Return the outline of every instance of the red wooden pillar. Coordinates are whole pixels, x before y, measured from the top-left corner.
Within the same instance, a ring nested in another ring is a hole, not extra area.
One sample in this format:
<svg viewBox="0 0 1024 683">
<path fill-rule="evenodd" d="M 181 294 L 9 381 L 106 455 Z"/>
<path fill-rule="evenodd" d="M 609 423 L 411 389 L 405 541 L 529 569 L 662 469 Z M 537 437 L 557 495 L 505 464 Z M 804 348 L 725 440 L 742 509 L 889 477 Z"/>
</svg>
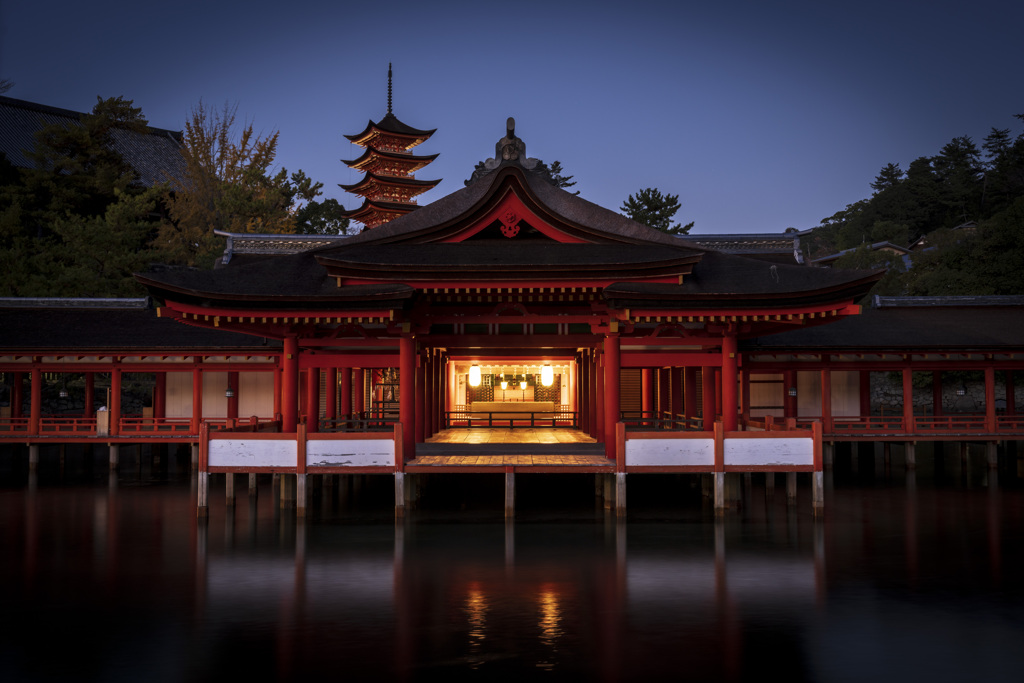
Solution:
<svg viewBox="0 0 1024 683">
<path fill-rule="evenodd" d="M 654 391 L 653 368 L 641 368 L 641 402 L 642 418 L 648 418 L 655 417 L 654 412 Z"/>
<path fill-rule="evenodd" d="M 683 391 L 684 395 L 683 404 L 685 417 L 688 419 L 696 419 L 699 414 L 697 410 L 697 367 L 685 367 L 683 370 Z"/>
<path fill-rule="evenodd" d="M 415 370 L 414 415 L 416 442 L 425 442 L 425 427 L 424 410 L 426 405 L 425 400 L 425 384 L 426 380 L 425 369 L 425 364 L 422 355 L 418 354 L 414 357 Z"/>
<path fill-rule="evenodd" d="M 236 419 L 240 416 L 238 415 L 239 407 L 239 374 L 236 370 L 235 372 L 228 372 L 228 387 L 232 389 L 232 395 L 227 397 L 227 418 L 232 419 Z M 154 399 L 154 417 L 156 412 Z"/>
<path fill-rule="evenodd" d="M 588 353 L 588 413 L 589 419 L 588 432 L 591 437 L 597 439 L 602 438 L 598 431 L 599 417 L 597 408 L 598 404 L 599 386 L 597 380 L 597 357 L 596 350 L 590 350 Z"/>
<path fill-rule="evenodd" d="M 1015 397 L 1014 374 L 1014 370 L 1005 370 L 1005 414 L 1009 416 L 1016 415 L 1015 404 Z"/>
<path fill-rule="evenodd" d="M 701 366 L 702 380 L 702 397 L 701 406 L 702 428 L 705 431 L 711 431 L 715 422 L 716 415 L 715 378 L 714 366 Z"/>
<path fill-rule="evenodd" d="M 403 455 L 405 461 L 415 458 L 416 435 L 415 430 L 415 391 L 416 369 L 415 340 L 413 336 L 405 333 L 400 339 L 399 390 L 400 394 L 399 403 L 400 421 L 402 425 L 403 437 Z"/>
<path fill-rule="evenodd" d="M 740 407 L 742 419 L 744 424 L 748 423 L 750 418 L 751 405 L 750 392 L 750 371 L 743 368 L 740 372 Z"/>
<path fill-rule="evenodd" d="M 354 370 L 350 368 L 342 368 L 340 375 L 340 386 L 339 390 L 340 396 L 340 401 L 339 414 L 343 419 L 347 419 L 352 412 L 352 375 Z"/>
<path fill-rule="evenodd" d="M 326 368 L 325 375 L 326 390 L 325 403 L 325 418 L 332 421 L 337 419 L 338 413 L 338 369 L 335 367 Z"/>
<path fill-rule="evenodd" d="M 354 368 L 352 381 L 353 387 L 352 412 L 356 418 L 360 418 L 365 410 L 365 370 L 361 368 Z"/>
<path fill-rule="evenodd" d="M 831 370 L 825 366 L 821 371 L 821 402 L 822 422 L 824 433 L 829 434 L 833 433 L 832 403 Z"/>
<path fill-rule="evenodd" d="M 604 359 L 605 363 L 604 382 L 604 437 L 606 457 L 613 460 L 616 458 L 616 425 L 619 420 L 620 396 L 620 342 L 618 334 L 613 332 L 606 335 L 604 343 Z"/>
<path fill-rule="evenodd" d="M 739 408 L 738 401 L 738 372 L 737 341 L 735 335 L 729 334 L 723 337 L 721 350 L 722 356 L 722 405 L 723 427 L 725 431 L 737 431 L 737 417 Z"/>
<path fill-rule="evenodd" d="M 684 368 L 672 367 L 670 370 L 670 380 L 671 388 L 670 409 L 673 416 L 682 415 L 685 411 L 683 400 Z"/>
<path fill-rule="evenodd" d="M 23 395 L 24 381 L 24 373 L 20 372 L 13 372 L 13 379 L 11 401 L 11 416 L 14 418 L 19 418 L 23 416 L 23 411 L 22 407 L 24 399 Z"/>
<path fill-rule="evenodd" d="M 320 367 L 309 367 L 306 373 L 306 419 L 305 421 L 307 433 L 317 433 L 319 424 L 320 412 Z"/>
<path fill-rule="evenodd" d="M 985 399 L 986 431 L 993 434 L 996 430 L 995 388 L 995 374 L 994 367 L 990 366 L 985 368 L 984 372 L 985 388 Z"/>
<path fill-rule="evenodd" d="M 273 371 L 273 414 L 275 420 L 282 419 L 282 390 L 283 364 L 279 364 Z"/>
<path fill-rule="evenodd" d="M 605 379 L 603 354 L 595 353 L 595 376 L 595 410 L 594 414 L 595 438 L 600 441 L 605 438 L 604 423 L 608 408 L 605 399 L 606 383 Z"/>
<path fill-rule="evenodd" d="M 41 407 L 42 393 L 41 389 L 42 383 L 42 373 L 40 368 L 32 368 L 31 373 L 29 427 L 29 433 L 34 435 L 39 434 L 40 428 Z"/>
<path fill-rule="evenodd" d="M 424 440 L 429 438 L 434 434 L 433 423 L 434 423 L 435 389 L 435 358 L 433 350 L 428 350 L 423 358 L 424 366 L 424 384 L 422 389 L 424 406 L 423 410 L 424 432 Z"/>
<path fill-rule="evenodd" d="M 588 355 L 586 351 L 579 353 L 578 362 L 578 374 L 579 380 L 577 384 L 578 388 L 577 403 L 579 414 L 580 429 L 584 432 L 590 434 L 590 428 L 589 399 L 590 392 L 589 388 L 590 384 L 590 368 Z"/>
<path fill-rule="evenodd" d="M 192 376 L 192 415 L 190 432 L 198 435 L 203 413 L 202 409 L 203 377 L 201 369 L 194 366 Z M 110 415 L 110 426 L 111 434 L 115 433 L 114 430 L 115 418 L 113 414 Z M 121 403 L 118 395 L 117 403 Z M 119 394 L 120 388 L 116 391 Z M 112 386 L 113 388 L 113 376 L 112 378 Z M 115 392 L 112 388 L 112 394 Z"/>
<path fill-rule="evenodd" d="M 297 431 L 298 418 L 299 352 L 297 338 L 289 334 L 283 341 L 281 384 L 281 401 L 282 431 L 288 433 Z"/>
<path fill-rule="evenodd" d="M 671 414 L 671 396 L 670 392 L 671 382 L 670 378 L 671 372 L 671 368 L 661 368 L 658 373 L 658 399 L 656 403 L 656 409 L 658 412 L 658 418 L 662 417 L 661 413 L 667 413 Z"/>
<path fill-rule="evenodd" d="M 114 367 L 111 372 L 111 394 L 110 405 L 108 406 L 109 414 L 109 434 L 115 436 L 119 434 L 119 430 L 121 415 L 122 372 L 120 368 Z"/>
<path fill-rule="evenodd" d="M 93 372 L 85 372 L 84 417 L 93 417 L 95 410 L 94 402 L 95 380 Z M 156 377 L 157 379 L 156 383 L 158 391 L 161 386 L 161 378 L 166 379 L 166 373 L 157 373 Z M 156 396 L 154 394 L 154 415 L 156 415 Z"/>
<path fill-rule="evenodd" d="M 903 368 L 902 373 L 903 407 L 903 412 L 904 428 L 907 433 L 913 433 L 915 427 L 914 422 L 913 390 L 912 379 L 912 372 L 910 368 Z"/>
</svg>

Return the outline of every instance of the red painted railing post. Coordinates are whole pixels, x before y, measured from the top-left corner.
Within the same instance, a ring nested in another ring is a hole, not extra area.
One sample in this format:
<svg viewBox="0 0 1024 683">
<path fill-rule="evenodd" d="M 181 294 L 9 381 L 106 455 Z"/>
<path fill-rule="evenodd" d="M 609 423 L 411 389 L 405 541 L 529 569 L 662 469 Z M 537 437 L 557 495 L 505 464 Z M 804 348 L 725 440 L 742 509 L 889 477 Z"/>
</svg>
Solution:
<svg viewBox="0 0 1024 683">
<path fill-rule="evenodd" d="M 624 422 L 618 422 L 616 425 L 616 437 L 615 441 L 616 445 L 615 451 L 616 471 L 624 474 L 626 465 L 626 426 Z"/>
</svg>

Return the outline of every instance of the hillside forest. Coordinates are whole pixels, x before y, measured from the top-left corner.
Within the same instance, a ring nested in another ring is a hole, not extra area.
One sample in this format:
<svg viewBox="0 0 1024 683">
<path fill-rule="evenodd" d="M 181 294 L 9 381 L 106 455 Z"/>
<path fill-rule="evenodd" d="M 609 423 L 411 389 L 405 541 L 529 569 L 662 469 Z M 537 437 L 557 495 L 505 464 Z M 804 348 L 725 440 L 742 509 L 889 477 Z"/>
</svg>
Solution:
<svg viewBox="0 0 1024 683">
<path fill-rule="evenodd" d="M 340 204 L 334 199 L 320 200 L 322 183 L 275 165 L 278 132 L 260 137 L 248 126 L 236 126 L 234 107 L 194 107 L 182 133 L 182 164 L 157 186 L 143 186 L 111 144 L 112 131 L 119 127 L 144 131 L 149 122 L 130 99 L 100 99 L 78 126 L 51 125 L 36 132 L 31 168 L 16 168 L 0 153 L 0 296 L 101 297 L 138 296 L 144 293 L 131 275 L 154 267 L 212 268 L 224 244 L 212 231 L 343 234 L 350 229 Z M 833 268 L 887 268 L 887 274 L 871 293 L 890 295 L 1024 294 L 1024 133 L 994 127 L 979 146 L 968 136 L 955 137 L 933 155 L 914 159 L 906 169 L 888 162 L 870 184 L 872 195 L 841 209 L 801 238 L 809 260 L 845 251 Z M 881 242 L 914 249 L 909 257 L 873 247 Z M 1024 122 L 1024 115 L 1017 115 L 1017 128 Z"/>
</svg>

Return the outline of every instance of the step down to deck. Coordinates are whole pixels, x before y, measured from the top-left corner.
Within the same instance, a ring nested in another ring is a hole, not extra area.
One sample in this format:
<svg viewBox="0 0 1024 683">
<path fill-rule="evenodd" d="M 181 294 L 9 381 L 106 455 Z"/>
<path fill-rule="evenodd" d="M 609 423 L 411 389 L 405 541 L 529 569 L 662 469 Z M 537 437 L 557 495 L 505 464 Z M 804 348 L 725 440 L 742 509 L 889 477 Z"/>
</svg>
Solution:
<svg viewBox="0 0 1024 683">
<path fill-rule="evenodd" d="M 604 455 L 605 451 L 604 443 L 417 443 L 416 455 L 460 456 L 511 455 Z"/>
</svg>

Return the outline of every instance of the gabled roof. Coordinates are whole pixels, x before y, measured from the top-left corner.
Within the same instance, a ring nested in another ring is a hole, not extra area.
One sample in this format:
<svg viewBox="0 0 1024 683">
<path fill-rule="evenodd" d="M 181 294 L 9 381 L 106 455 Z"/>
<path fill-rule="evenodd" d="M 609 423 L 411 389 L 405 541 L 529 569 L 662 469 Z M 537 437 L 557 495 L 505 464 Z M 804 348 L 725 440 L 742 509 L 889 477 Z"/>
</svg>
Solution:
<svg viewBox="0 0 1024 683">
<path fill-rule="evenodd" d="M 138 278 L 158 296 L 187 294 L 192 300 L 230 300 L 244 306 L 268 306 L 268 299 L 292 301 L 297 307 L 312 306 L 356 294 L 395 301 L 440 282 L 473 280 L 507 287 L 528 277 L 540 282 L 571 282 L 570 278 L 605 288 L 605 297 L 617 305 L 636 300 L 645 308 L 716 307 L 764 307 L 853 301 L 864 295 L 884 271 L 834 271 L 768 263 L 702 248 L 650 228 L 558 188 L 516 162 L 509 160 L 463 189 L 379 227 L 305 253 L 213 272 L 145 275 Z M 524 227 L 522 232 L 497 230 L 501 227 Z"/>
<path fill-rule="evenodd" d="M 144 135 L 130 130 L 116 128 L 112 130 L 113 148 L 137 174 L 139 184 L 148 187 L 184 176 L 184 163 L 181 152 L 182 132 L 149 127 Z M 35 167 L 28 154 L 35 146 L 35 133 L 48 125 L 79 126 L 83 113 L 0 96 L 0 150 L 15 167 L 30 168 Z"/>
</svg>

